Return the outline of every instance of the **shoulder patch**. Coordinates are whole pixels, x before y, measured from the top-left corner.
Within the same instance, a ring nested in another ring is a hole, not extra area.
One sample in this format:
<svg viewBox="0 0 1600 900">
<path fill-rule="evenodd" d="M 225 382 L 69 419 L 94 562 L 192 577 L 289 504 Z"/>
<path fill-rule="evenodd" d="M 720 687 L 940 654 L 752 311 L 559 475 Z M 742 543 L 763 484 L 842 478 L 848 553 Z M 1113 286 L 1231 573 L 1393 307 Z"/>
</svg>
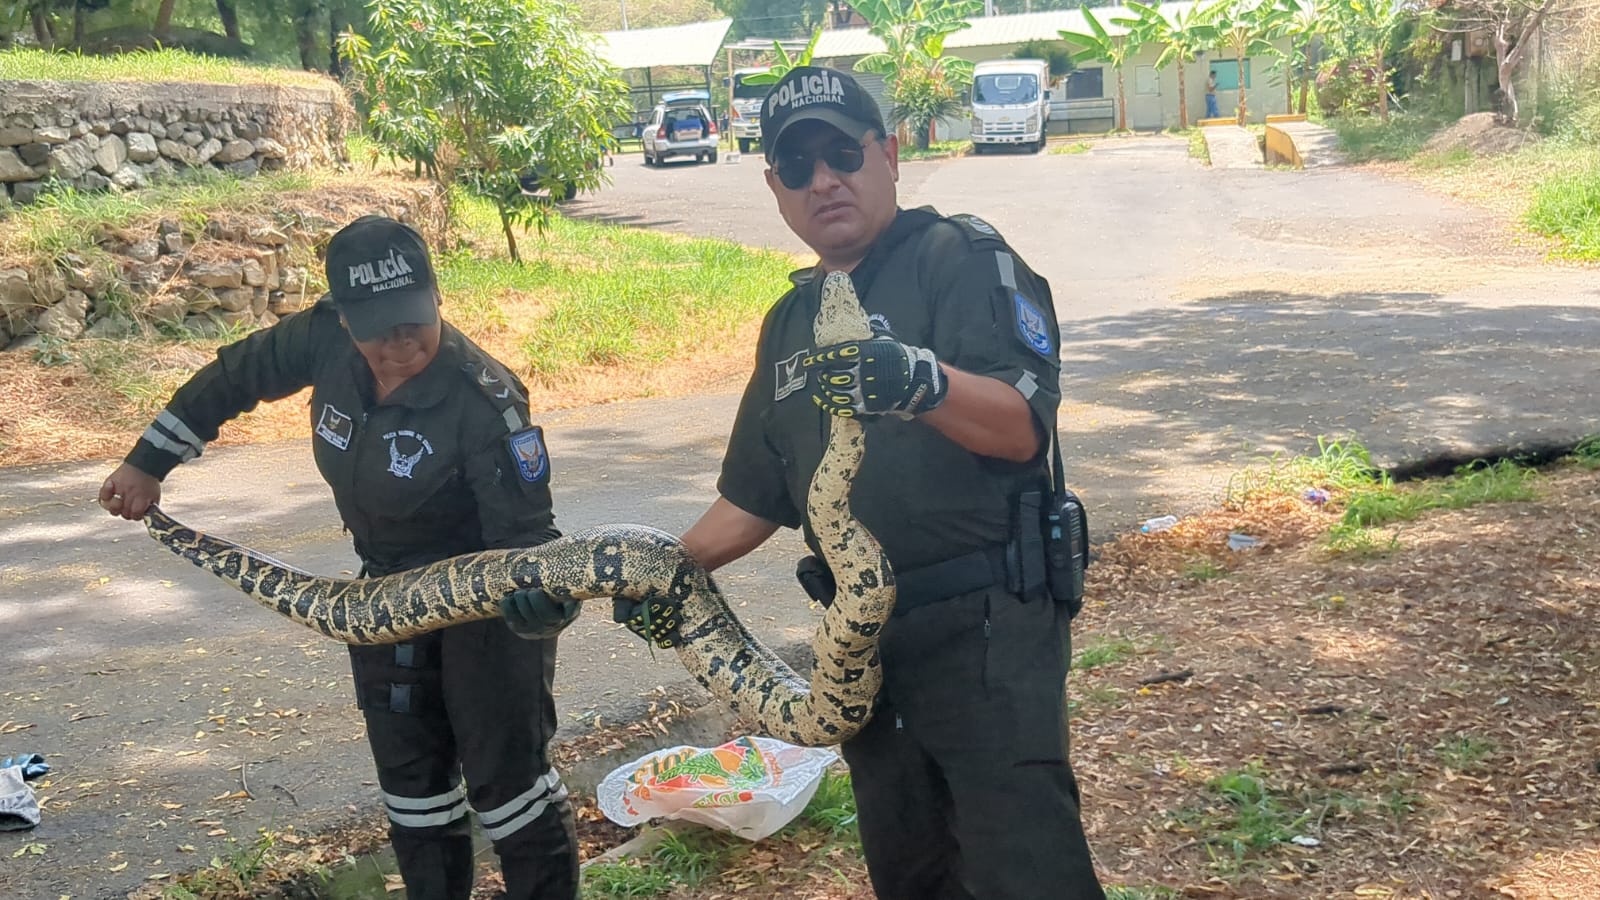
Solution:
<svg viewBox="0 0 1600 900">
<path fill-rule="evenodd" d="M 1049 322 L 1041 311 L 1031 301 L 1018 291 L 1013 291 L 1013 308 L 1018 338 L 1028 347 L 1041 356 L 1049 358 L 1054 350 L 1054 344 L 1050 334 Z"/>
<path fill-rule="evenodd" d="M 460 366 L 461 373 L 469 379 L 477 390 L 490 400 L 496 409 L 503 410 L 526 400 L 520 382 L 507 370 L 487 358 L 474 359 L 470 358 Z"/>
<path fill-rule="evenodd" d="M 996 229 L 986 221 L 976 216 L 968 214 L 955 214 L 946 218 L 958 226 L 970 241 L 976 242 L 987 241 L 996 241 L 1005 242 Z"/>
<path fill-rule="evenodd" d="M 549 458 L 543 439 L 541 426 L 532 426 L 510 435 L 507 440 L 510 453 L 520 476 L 525 482 L 536 483 L 548 477 L 550 467 Z"/>
</svg>

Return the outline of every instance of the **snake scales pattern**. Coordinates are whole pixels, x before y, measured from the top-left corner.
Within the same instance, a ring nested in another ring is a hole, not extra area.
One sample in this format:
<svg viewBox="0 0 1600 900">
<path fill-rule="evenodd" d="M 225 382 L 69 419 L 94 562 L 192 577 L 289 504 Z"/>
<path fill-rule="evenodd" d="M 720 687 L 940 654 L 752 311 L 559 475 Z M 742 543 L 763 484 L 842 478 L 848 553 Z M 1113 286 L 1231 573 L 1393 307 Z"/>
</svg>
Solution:
<svg viewBox="0 0 1600 900">
<path fill-rule="evenodd" d="M 681 604 L 678 654 L 687 671 L 712 694 L 766 734 L 804 747 L 833 745 L 851 737 L 869 721 L 882 680 L 877 638 L 896 601 L 894 575 L 875 538 L 851 516 L 848 494 L 866 449 L 861 422 L 832 417 L 828 446 L 809 486 L 807 505 L 813 532 L 839 586 L 835 600 L 825 611 L 812 643 L 815 661 L 809 684 L 744 628 L 713 581 L 672 535 L 646 526 L 610 525 L 583 530 L 531 548 L 481 551 L 372 580 L 327 578 L 298 570 L 240 545 L 190 529 L 153 506 L 144 518 L 148 531 L 160 543 L 284 616 L 338 640 L 355 644 L 391 643 L 457 623 L 500 616 L 500 600 L 509 590 L 539 586 L 558 597 L 585 600 L 619 597 L 641 601 L 666 598 Z M 817 347 L 872 336 L 848 275 L 833 272 L 826 278 L 813 330 Z"/>
</svg>

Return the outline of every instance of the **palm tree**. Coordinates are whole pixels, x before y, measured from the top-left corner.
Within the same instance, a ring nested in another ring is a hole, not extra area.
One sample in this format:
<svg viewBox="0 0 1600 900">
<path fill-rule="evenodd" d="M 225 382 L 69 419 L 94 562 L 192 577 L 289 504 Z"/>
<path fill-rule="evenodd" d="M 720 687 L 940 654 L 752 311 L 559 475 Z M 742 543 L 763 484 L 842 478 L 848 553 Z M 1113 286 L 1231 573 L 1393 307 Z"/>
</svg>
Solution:
<svg viewBox="0 0 1600 900">
<path fill-rule="evenodd" d="M 1213 21 L 1214 11 L 1221 3 L 1205 6 L 1196 3 L 1185 12 L 1181 7 L 1175 10 L 1169 19 L 1158 7 L 1129 0 L 1125 5 L 1138 14 L 1132 29 L 1140 33 L 1140 42 L 1165 45 L 1154 66 L 1158 72 L 1174 62 L 1178 63 L 1178 82 L 1180 129 L 1188 129 L 1186 84 L 1187 66 L 1196 60 L 1200 52 L 1216 44 L 1219 35 Z"/>
<path fill-rule="evenodd" d="M 1138 49 L 1143 36 L 1129 25 L 1138 21 L 1134 19 L 1114 19 L 1110 22 L 1124 30 L 1113 36 L 1086 5 L 1080 10 L 1090 29 L 1090 33 L 1062 30 L 1058 32 L 1063 40 L 1079 48 L 1072 56 L 1074 63 L 1098 60 L 1107 62 L 1115 69 L 1117 78 L 1118 131 L 1127 131 L 1124 67 L 1127 61 Z"/>
</svg>

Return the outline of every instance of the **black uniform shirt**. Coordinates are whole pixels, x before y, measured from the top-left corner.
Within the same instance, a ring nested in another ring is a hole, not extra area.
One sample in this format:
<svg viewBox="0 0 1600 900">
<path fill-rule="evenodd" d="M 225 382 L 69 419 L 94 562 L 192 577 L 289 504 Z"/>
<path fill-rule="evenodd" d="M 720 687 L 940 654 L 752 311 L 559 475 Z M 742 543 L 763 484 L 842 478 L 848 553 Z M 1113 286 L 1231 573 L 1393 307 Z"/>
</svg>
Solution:
<svg viewBox="0 0 1600 900">
<path fill-rule="evenodd" d="M 535 545 L 556 537 L 549 486 L 550 465 L 540 429 L 528 424 L 526 391 L 521 382 L 449 324 L 444 325 L 438 357 L 379 404 L 375 399 L 372 374 L 327 300 L 224 348 L 180 390 L 126 458 L 132 465 L 160 478 L 181 462 L 198 455 L 226 421 L 264 401 L 287 397 L 309 385 L 313 388 L 310 412 L 314 458 L 369 574 L 383 575 L 479 549 Z"/>
<path fill-rule="evenodd" d="M 940 217 L 930 209 L 903 210 L 872 252 L 851 274 L 874 331 L 931 351 L 952 367 L 1013 385 L 1026 399 L 1043 434 L 1053 434 L 1059 402 L 1059 333 L 1048 283 L 1030 271 L 989 224 L 971 216 Z M 852 511 L 883 546 L 891 565 L 903 572 L 1006 541 L 1010 535 L 1011 497 L 1042 482 L 1048 442 L 1032 462 L 1016 464 L 971 453 L 925 423 L 886 417 L 866 422 L 866 457 L 851 490 Z M 765 316 L 754 371 L 741 400 L 718 486 L 723 497 L 750 514 L 790 527 L 802 526 L 810 480 L 827 446 L 828 415 L 815 405 L 801 360 L 813 345 L 813 321 L 819 306 L 821 278 L 811 269 L 790 276 L 795 285 Z"/>
</svg>

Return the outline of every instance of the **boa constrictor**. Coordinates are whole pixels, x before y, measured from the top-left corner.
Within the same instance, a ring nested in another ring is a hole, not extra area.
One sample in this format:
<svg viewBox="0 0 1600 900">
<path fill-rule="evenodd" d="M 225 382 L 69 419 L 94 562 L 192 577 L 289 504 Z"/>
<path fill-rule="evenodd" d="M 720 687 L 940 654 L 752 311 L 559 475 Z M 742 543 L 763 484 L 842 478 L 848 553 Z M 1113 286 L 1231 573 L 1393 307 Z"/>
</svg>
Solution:
<svg viewBox="0 0 1600 900">
<path fill-rule="evenodd" d="M 681 604 L 679 658 L 687 670 L 716 697 L 768 735 L 804 746 L 826 746 L 848 739 L 869 721 L 882 680 L 877 638 L 895 603 L 895 577 L 876 539 L 852 517 L 847 496 L 866 447 L 860 421 L 832 417 L 828 446 L 810 484 L 807 501 L 809 520 L 839 588 L 835 599 L 824 613 L 812 643 L 815 661 L 809 684 L 744 628 L 711 578 L 670 534 L 640 525 L 610 525 L 583 530 L 531 548 L 476 552 L 389 576 L 357 580 L 322 577 L 303 572 L 240 545 L 190 529 L 153 506 L 144 520 L 149 533 L 165 546 L 286 617 L 348 644 L 390 643 L 457 623 L 500 616 L 500 599 L 512 589 L 541 587 L 558 597 L 585 600 L 619 597 L 641 601 L 665 598 Z M 872 337 L 848 275 L 833 272 L 826 278 L 813 330 L 817 346 Z"/>
</svg>

